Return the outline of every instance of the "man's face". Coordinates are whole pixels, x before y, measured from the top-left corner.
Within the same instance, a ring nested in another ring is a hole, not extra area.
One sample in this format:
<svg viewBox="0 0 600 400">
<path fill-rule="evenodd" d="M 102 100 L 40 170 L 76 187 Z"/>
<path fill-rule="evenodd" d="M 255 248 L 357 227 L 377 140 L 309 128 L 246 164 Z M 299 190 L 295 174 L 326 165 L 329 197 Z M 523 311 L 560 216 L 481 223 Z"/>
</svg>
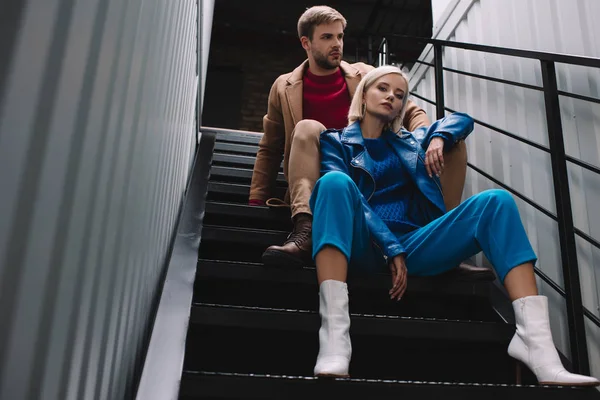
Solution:
<svg viewBox="0 0 600 400">
<path fill-rule="evenodd" d="M 344 35 L 342 23 L 338 21 L 333 23 L 317 25 L 314 31 L 312 41 L 307 39 L 302 41 L 303 47 L 307 50 L 309 58 L 312 58 L 319 67 L 325 69 L 336 69 L 341 63 L 343 55 L 343 37 Z"/>
</svg>

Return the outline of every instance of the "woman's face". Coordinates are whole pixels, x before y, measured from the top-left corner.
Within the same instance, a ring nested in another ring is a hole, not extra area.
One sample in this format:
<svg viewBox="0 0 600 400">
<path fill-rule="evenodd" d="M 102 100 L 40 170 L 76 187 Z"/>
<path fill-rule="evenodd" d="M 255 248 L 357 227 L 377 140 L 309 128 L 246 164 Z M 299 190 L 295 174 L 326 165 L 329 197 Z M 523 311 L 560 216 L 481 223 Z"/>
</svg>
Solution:
<svg viewBox="0 0 600 400">
<path fill-rule="evenodd" d="M 398 74 L 391 73 L 381 77 L 372 84 L 366 92 L 363 99 L 366 103 L 366 113 L 383 120 L 387 123 L 392 121 L 399 113 L 403 105 L 407 90 L 407 84 L 404 78 Z"/>
</svg>

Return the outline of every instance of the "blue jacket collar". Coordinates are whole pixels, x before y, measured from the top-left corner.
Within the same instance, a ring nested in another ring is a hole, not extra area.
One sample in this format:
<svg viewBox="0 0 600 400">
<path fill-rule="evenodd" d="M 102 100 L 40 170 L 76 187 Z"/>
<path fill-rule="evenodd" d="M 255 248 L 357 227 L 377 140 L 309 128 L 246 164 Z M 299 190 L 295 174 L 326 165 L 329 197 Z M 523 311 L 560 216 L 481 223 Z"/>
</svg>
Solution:
<svg viewBox="0 0 600 400">
<path fill-rule="evenodd" d="M 364 141 L 359 121 L 355 121 L 355 122 L 344 128 L 342 132 L 341 141 L 343 143 L 353 144 L 357 144 L 364 147 Z"/>
<path fill-rule="evenodd" d="M 364 140 L 361 129 L 359 121 L 356 121 L 343 129 L 341 139 L 342 143 L 355 144 L 365 147 Z M 382 135 L 382 137 L 389 141 L 393 137 L 398 136 L 390 130 L 386 130 Z"/>
</svg>

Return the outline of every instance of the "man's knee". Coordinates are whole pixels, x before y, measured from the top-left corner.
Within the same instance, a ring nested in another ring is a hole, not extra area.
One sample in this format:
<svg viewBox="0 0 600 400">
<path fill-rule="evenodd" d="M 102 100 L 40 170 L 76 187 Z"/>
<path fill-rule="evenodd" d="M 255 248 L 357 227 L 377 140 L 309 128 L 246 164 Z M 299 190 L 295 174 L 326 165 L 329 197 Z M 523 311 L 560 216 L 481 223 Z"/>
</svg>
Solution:
<svg viewBox="0 0 600 400">
<path fill-rule="evenodd" d="M 309 119 L 305 119 L 298 122 L 296 125 L 292 134 L 292 141 L 294 142 L 298 141 L 306 143 L 319 142 L 320 133 L 326 130 L 325 126 L 318 121 Z"/>
</svg>

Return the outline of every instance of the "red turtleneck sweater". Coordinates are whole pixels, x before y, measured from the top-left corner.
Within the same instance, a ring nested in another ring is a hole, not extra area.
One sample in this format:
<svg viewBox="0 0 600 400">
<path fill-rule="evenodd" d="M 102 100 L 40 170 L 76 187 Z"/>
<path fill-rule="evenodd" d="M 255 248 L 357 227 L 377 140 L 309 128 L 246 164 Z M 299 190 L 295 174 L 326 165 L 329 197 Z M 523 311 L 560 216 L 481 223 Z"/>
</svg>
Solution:
<svg viewBox="0 0 600 400">
<path fill-rule="evenodd" d="M 336 72 L 332 74 L 324 76 L 318 76 L 313 74 L 307 69 L 303 79 L 303 119 L 315 119 L 320 122 L 327 128 L 334 128 L 341 129 L 347 125 L 347 119 L 350 103 L 351 101 L 346 82 L 340 69 Z M 265 204 L 265 202 L 257 199 L 248 201 L 251 206 L 260 206 Z"/>
<path fill-rule="evenodd" d="M 303 79 L 303 119 L 313 119 L 319 121 L 327 128 L 333 128 L 340 129 L 346 126 L 349 108 L 351 99 L 341 69 L 331 75 L 319 76 L 315 75 L 307 69 Z"/>
</svg>

